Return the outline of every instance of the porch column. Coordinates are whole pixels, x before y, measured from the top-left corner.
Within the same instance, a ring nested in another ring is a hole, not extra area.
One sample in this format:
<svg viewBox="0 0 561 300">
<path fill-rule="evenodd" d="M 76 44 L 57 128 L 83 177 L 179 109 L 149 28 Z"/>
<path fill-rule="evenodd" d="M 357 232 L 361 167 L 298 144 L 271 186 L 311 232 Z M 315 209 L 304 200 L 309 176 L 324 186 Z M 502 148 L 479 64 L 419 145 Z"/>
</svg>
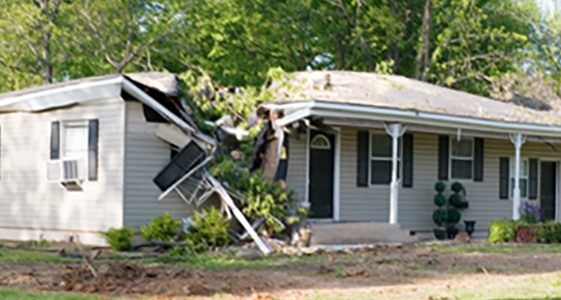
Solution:
<svg viewBox="0 0 561 300">
<path fill-rule="evenodd" d="M 520 207 L 520 189 L 519 182 L 520 160 L 520 152 L 521 146 L 526 142 L 526 136 L 520 133 L 510 134 L 509 136 L 511 141 L 515 147 L 515 166 L 513 198 L 513 212 L 512 216 L 513 220 L 518 220 L 520 217 L 519 209 Z"/>
<path fill-rule="evenodd" d="M 388 125 L 384 125 L 387 133 L 392 137 L 392 180 L 390 186 L 390 224 L 398 224 L 398 191 L 399 183 L 397 178 L 398 166 L 398 139 L 405 133 L 405 129 L 402 125 L 398 123 Z"/>
</svg>

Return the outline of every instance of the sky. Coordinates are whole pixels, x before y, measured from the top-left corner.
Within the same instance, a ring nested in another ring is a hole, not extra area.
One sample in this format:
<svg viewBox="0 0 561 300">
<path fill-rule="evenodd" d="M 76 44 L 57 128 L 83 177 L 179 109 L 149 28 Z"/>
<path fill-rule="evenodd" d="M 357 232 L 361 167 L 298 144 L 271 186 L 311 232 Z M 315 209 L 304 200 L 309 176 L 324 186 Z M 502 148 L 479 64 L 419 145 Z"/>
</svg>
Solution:
<svg viewBox="0 0 561 300">
<path fill-rule="evenodd" d="M 561 4 L 561 0 L 536 0 L 540 7 L 541 6 L 544 10 L 549 11 L 551 11 L 553 4 L 557 2 L 557 4 Z"/>
</svg>

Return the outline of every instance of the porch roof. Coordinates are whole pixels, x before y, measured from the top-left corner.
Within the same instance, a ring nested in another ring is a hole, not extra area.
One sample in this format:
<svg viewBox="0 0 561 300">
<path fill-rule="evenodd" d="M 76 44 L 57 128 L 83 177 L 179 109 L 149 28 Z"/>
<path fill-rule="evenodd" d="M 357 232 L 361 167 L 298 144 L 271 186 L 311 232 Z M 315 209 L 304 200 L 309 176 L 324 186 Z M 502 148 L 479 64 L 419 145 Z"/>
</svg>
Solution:
<svg viewBox="0 0 561 300">
<path fill-rule="evenodd" d="M 313 71 L 309 72 L 295 72 L 292 82 L 296 88 L 287 93 L 286 99 L 264 105 L 284 108 L 286 117 L 279 123 L 287 124 L 310 115 L 370 119 L 374 117 L 379 120 L 418 123 L 442 126 L 506 132 L 521 132 L 529 134 L 561 135 L 561 113 L 552 109 L 548 111 L 540 111 L 430 84 L 401 76 L 342 71 Z"/>
</svg>

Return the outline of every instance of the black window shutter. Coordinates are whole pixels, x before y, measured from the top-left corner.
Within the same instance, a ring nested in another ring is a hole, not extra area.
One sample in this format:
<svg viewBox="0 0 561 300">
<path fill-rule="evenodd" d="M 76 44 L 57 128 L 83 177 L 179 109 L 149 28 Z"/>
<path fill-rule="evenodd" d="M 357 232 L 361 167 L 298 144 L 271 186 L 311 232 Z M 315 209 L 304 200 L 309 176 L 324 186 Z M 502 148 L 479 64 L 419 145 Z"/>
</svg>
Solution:
<svg viewBox="0 0 561 300">
<path fill-rule="evenodd" d="M 403 160 L 403 170 L 402 187 L 409 188 L 413 187 L 413 134 L 403 134 L 403 147 L 402 151 L 403 155 L 402 162 Z"/>
<path fill-rule="evenodd" d="M 448 180 L 448 176 L 449 154 L 449 136 L 445 135 L 440 135 L 439 137 L 438 154 L 439 155 L 438 160 L 438 179 L 440 180 L 444 180 L 444 181 Z"/>
<path fill-rule="evenodd" d="M 89 121 L 88 138 L 88 179 L 91 181 L 96 181 L 98 178 L 98 147 L 99 125 L 99 121 L 96 119 Z"/>
<path fill-rule="evenodd" d="M 529 159 L 529 193 L 528 197 L 532 200 L 536 200 L 538 196 L 538 159 L 534 158 L 530 158 L 532 159 Z"/>
<path fill-rule="evenodd" d="M 500 172 L 499 177 L 499 198 L 502 199 L 508 199 L 509 197 L 509 169 L 510 167 L 509 162 L 509 158 L 507 157 L 500 157 L 499 168 Z"/>
<path fill-rule="evenodd" d="M 51 123 L 51 131 L 50 152 L 50 159 L 55 160 L 60 158 L 60 134 L 61 122 L 59 121 L 55 121 Z"/>
<path fill-rule="evenodd" d="M 474 181 L 477 182 L 481 182 L 483 181 L 484 173 L 484 140 L 481 138 L 475 138 L 474 141 Z"/>
<path fill-rule="evenodd" d="M 366 131 L 359 131 L 357 138 L 357 158 L 358 156 L 357 165 L 357 187 L 368 187 L 368 174 L 369 166 L 368 168 L 369 160 L 369 133 Z"/>
</svg>

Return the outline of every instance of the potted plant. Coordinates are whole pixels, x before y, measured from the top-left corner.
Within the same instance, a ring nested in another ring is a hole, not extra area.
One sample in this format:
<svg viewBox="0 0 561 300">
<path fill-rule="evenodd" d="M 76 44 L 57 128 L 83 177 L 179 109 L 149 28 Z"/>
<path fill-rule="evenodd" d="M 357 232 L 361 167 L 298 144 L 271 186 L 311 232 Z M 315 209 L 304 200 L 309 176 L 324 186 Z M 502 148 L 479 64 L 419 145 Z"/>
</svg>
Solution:
<svg viewBox="0 0 561 300">
<path fill-rule="evenodd" d="M 446 197 L 442 194 L 445 189 L 445 185 L 442 181 L 435 184 L 435 189 L 437 192 L 433 199 L 434 204 L 439 208 L 433 211 L 432 218 L 433 222 L 439 227 L 436 229 L 434 229 L 434 235 L 437 240 L 444 240 L 446 237 L 446 231 L 447 230 L 443 229 L 448 221 L 448 212 L 442 207 L 446 205 Z"/>
<path fill-rule="evenodd" d="M 465 194 L 466 194 L 464 186 L 460 182 L 455 182 L 450 186 L 453 193 L 448 199 L 449 205 L 448 213 L 447 232 L 447 237 L 453 240 L 458 233 L 458 229 L 454 226 L 461 220 L 461 214 L 460 210 L 468 208 L 469 206 L 468 202 L 465 199 Z"/>
</svg>

